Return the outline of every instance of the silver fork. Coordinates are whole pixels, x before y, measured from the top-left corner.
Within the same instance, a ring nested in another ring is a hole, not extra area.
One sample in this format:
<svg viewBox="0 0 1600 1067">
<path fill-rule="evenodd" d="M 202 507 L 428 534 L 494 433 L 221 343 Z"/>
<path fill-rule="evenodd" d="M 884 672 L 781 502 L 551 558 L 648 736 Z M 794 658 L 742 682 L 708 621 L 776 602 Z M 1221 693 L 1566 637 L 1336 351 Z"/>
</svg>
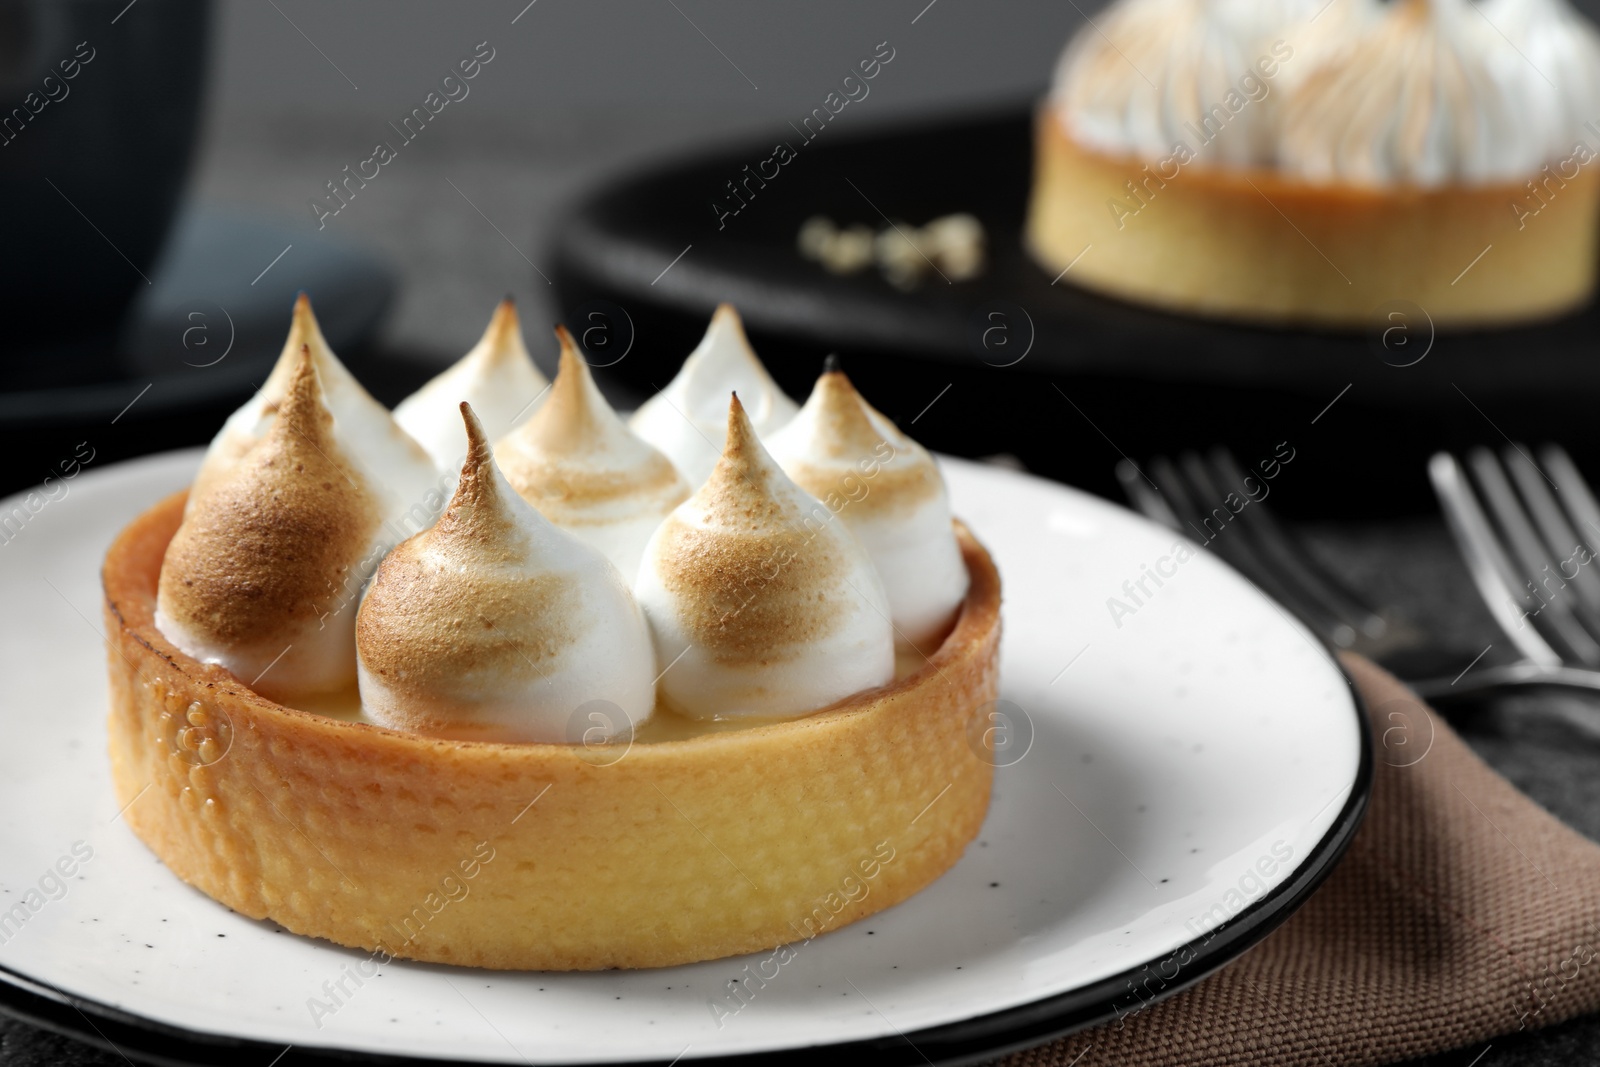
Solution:
<svg viewBox="0 0 1600 1067">
<path fill-rule="evenodd" d="M 1436 453 L 1427 469 L 1450 529 L 1484 603 L 1521 657 L 1518 662 L 1482 670 L 1482 685 L 1552 685 L 1600 691 L 1600 561 L 1589 545 L 1600 545 L 1600 504 L 1564 449 L 1551 443 L 1540 449 L 1537 464 L 1525 446 L 1510 443 L 1499 456 L 1484 446 L 1469 451 L 1464 465 L 1448 452 Z"/>
<path fill-rule="evenodd" d="M 1337 647 L 1361 653 L 1394 671 L 1425 699 L 1440 700 L 1509 687 L 1550 684 L 1600 691 L 1600 670 L 1574 669 L 1548 650 L 1542 658 L 1529 657 L 1522 643 L 1515 642 L 1525 658 L 1519 663 L 1468 670 L 1477 662 L 1467 654 L 1438 648 L 1425 634 L 1392 609 L 1378 608 L 1321 564 L 1277 520 L 1264 503 L 1263 479 L 1248 477 L 1228 450 L 1216 447 L 1205 456 L 1190 451 L 1173 460 L 1162 456 L 1152 458 L 1143 470 L 1125 458 L 1115 469 L 1119 481 L 1133 505 L 1147 516 L 1214 550 L 1261 590 Z M 1600 623 L 1600 575 L 1593 575 L 1594 615 Z M 1491 607 L 1503 628 L 1521 616 Z M 1469 487 L 1465 496 L 1454 492 L 1449 500 L 1476 506 Z M 1490 529 L 1480 508 L 1474 530 Z M 1451 502 L 1446 504 L 1453 531 L 1460 537 Z M 1600 643 L 1590 642 L 1600 667 Z M 1600 525 L 1600 506 L 1591 518 Z M 1238 509 L 1227 506 L 1231 495 Z"/>
</svg>

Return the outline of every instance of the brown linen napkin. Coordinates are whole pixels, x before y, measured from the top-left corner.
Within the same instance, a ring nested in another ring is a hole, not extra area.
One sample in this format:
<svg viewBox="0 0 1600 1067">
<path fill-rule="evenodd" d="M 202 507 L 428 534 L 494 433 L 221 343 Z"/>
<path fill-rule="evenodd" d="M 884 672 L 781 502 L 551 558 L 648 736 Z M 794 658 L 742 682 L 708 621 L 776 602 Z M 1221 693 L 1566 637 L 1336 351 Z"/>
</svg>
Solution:
<svg viewBox="0 0 1600 1067">
<path fill-rule="evenodd" d="M 1377 747 L 1374 791 L 1366 818 L 1340 865 L 1295 915 L 1242 958 L 1179 995 L 1109 1024 L 997 1061 L 1008 1067 L 1092 1067 L 1127 1064 L 1214 1065 L 1374 1065 L 1456 1048 L 1518 1030 L 1549 1025 L 1600 1007 L 1600 847 L 1563 825 L 1484 764 L 1438 715 L 1423 707 L 1398 680 L 1359 656 L 1342 657 L 1366 701 Z"/>
</svg>

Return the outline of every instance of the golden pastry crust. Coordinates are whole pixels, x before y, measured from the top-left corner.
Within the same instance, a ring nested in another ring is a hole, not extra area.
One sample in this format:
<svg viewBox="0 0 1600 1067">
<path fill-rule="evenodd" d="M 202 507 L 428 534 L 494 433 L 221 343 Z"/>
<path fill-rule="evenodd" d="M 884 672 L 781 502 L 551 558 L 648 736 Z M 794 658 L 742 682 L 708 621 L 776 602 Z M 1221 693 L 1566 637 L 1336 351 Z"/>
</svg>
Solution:
<svg viewBox="0 0 1600 1067">
<path fill-rule="evenodd" d="M 170 645 L 152 623 L 157 575 L 185 503 L 181 492 L 157 504 L 126 528 L 108 552 L 104 572 L 111 694 L 109 742 L 114 782 L 129 825 L 178 876 L 243 915 L 272 919 L 293 931 L 390 956 L 499 969 L 592 969 L 666 966 L 767 949 L 845 925 L 908 898 L 952 866 L 983 824 L 993 768 L 971 745 L 998 683 L 999 578 L 985 550 L 957 526 L 972 585 L 956 627 L 927 664 L 913 675 L 802 719 L 619 749 L 439 740 L 285 708 L 254 693 L 222 668 L 197 662 Z"/>
<path fill-rule="evenodd" d="M 1386 306 L 1404 300 L 1422 307 L 1436 327 L 1490 326 L 1547 318 L 1583 305 L 1594 290 L 1600 205 L 1600 172 L 1591 166 L 1532 194 L 1524 182 L 1428 189 L 1312 185 L 1266 170 L 1218 170 L 1196 161 L 1178 169 L 1098 153 L 1076 144 L 1048 104 L 1037 113 L 1034 178 L 1025 235 L 1030 253 L 1053 275 L 1072 265 L 1066 281 L 1112 296 L 1186 313 L 1261 322 L 1382 329 Z"/>
</svg>

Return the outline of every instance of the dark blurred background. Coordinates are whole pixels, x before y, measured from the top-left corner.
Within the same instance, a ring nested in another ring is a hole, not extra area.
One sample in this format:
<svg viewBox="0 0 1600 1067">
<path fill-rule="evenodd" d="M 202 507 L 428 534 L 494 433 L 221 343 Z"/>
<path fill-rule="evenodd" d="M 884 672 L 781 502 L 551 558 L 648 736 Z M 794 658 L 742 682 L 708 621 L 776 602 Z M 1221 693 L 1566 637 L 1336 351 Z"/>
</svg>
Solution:
<svg viewBox="0 0 1600 1067">
<path fill-rule="evenodd" d="M 472 345 L 501 294 L 519 298 L 537 356 L 549 363 L 545 329 L 558 316 L 548 238 L 565 205 L 619 168 L 753 135 L 765 143 L 885 38 L 900 47 L 892 76 L 879 79 L 858 128 L 1029 97 L 1041 88 L 1054 54 L 1080 16 L 1042 1 L 987 12 L 945 1 L 911 24 L 926 2 L 865 8 L 836 0 L 760 10 L 725 2 L 349 2 L 69 1 L 0 3 L 0 107 L 17 109 L 0 146 L 0 187 L 7 193 L 5 304 L 8 337 L 0 367 L 0 446 L 33 458 L 3 474 L 5 491 L 37 482 L 34 470 L 90 433 L 103 460 L 203 440 L 256 383 L 280 340 L 292 294 L 309 289 L 331 340 L 389 402 Z M 412 143 L 391 129 L 483 42 L 492 58 Z M 318 221 L 308 203 L 370 156 L 378 140 L 400 145 L 397 156 L 337 216 Z"/>
<path fill-rule="evenodd" d="M 865 5 L 836 0 L 753 7 L 724 0 L 539 0 L 511 25 L 528 1 L 307 3 L 225 0 L 214 7 L 214 69 L 193 186 L 195 195 L 315 228 L 307 203 L 348 164 L 354 167 L 411 107 L 482 40 L 496 51 L 461 103 L 452 104 L 325 229 L 385 254 L 398 274 L 399 296 L 379 336 L 386 346 L 442 356 L 470 346 L 501 293 L 511 291 L 525 307 L 531 327 L 554 313 L 551 293 L 527 262 L 551 273 L 543 252 L 563 206 L 618 170 L 746 139 L 767 147 L 884 39 L 898 52 L 859 109 L 845 115 L 855 130 L 1025 100 L 1043 90 L 1061 44 L 1083 19 L 1071 5 L 1033 0 L 983 6 L 939 0 L 912 26 L 927 0 Z"/>
<path fill-rule="evenodd" d="M 1235 328 L 1155 314 L 1051 284 L 1018 247 L 1030 155 L 1029 107 L 1045 89 L 1062 44 L 1100 4 L 816 1 L 754 8 L 721 0 L 469 0 L 465 3 L 152 0 L 0 2 L 0 182 L 5 194 L 7 344 L 0 359 L 0 448 L 20 459 L 0 476 L 0 490 L 23 489 L 87 439 L 100 462 L 204 441 L 260 381 L 279 346 L 294 292 L 309 290 L 330 340 L 379 398 L 392 403 L 469 348 L 502 294 L 518 298 L 536 357 L 550 369 L 554 320 L 603 321 L 628 358 L 600 373 L 619 405 L 633 405 L 672 375 L 718 298 L 738 303 L 761 353 L 790 392 L 802 397 L 823 354 L 836 348 L 872 400 L 933 447 L 961 455 L 1014 457 L 1029 469 L 1115 496 L 1113 462 L 1223 441 L 1248 458 L 1288 440 L 1299 450 L 1301 478 L 1280 488 L 1280 507 L 1306 517 L 1431 511 L 1421 465 L 1433 447 L 1559 438 L 1588 466 L 1600 457 L 1589 408 L 1600 393 L 1600 366 L 1592 358 L 1594 309 L 1538 329 L 1436 339 L 1421 325 L 1405 352 L 1384 351 L 1375 329 L 1345 337 Z M 874 273 L 834 278 L 792 252 L 798 223 L 812 213 L 874 225 L 973 210 L 988 228 L 990 268 L 976 281 L 900 294 Z M 712 202 L 885 42 L 894 60 L 761 199 L 720 228 Z M 409 141 L 398 128 L 431 91 L 456 95 Z M 349 180 L 379 141 L 398 147 L 370 180 Z M 980 340 L 998 310 L 1015 344 L 999 353 Z M 469 82 L 440 83 L 474 55 L 485 57 Z"/>
</svg>

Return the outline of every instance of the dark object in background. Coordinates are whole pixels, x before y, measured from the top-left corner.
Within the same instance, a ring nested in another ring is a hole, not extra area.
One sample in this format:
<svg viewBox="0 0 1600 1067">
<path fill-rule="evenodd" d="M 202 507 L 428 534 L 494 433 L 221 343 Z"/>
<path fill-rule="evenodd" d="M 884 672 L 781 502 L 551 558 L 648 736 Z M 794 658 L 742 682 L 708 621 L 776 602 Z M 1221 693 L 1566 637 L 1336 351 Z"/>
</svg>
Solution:
<svg viewBox="0 0 1600 1067">
<path fill-rule="evenodd" d="M 0 0 L 0 193 L 8 206 L 6 255 L 0 261 L 0 291 L 8 297 L 7 338 L 0 355 L 0 449 L 10 460 L 0 478 L 0 494 L 38 484 L 64 461 L 92 452 L 95 466 L 145 453 L 204 443 L 264 379 L 283 342 L 294 293 L 303 287 L 312 293 L 328 340 L 348 353 L 370 337 L 396 288 L 393 272 L 371 255 L 326 236 L 200 207 L 178 210 L 198 125 L 211 7 L 207 0 Z"/>
<path fill-rule="evenodd" d="M 364 351 L 397 287 L 394 274 L 381 259 L 345 242 L 262 220 L 252 220 L 201 206 L 182 210 L 168 248 L 152 271 L 153 286 L 143 287 L 126 328 L 116 377 L 71 386 L 0 392 L 0 452 L 11 459 L 0 471 L 0 495 L 38 484 L 85 441 L 94 451 L 95 469 L 128 457 L 207 443 L 229 414 L 264 381 L 285 342 L 294 295 L 301 286 L 311 295 L 326 338 L 369 390 L 388 405 L 396 402 L 438 371 L 429 361 L 375 357 Z M 279 267 L 252 286 L 251 279 L 291 242 L 295 246 Z"/>
<path fill-rule="evenodd" d="M 285 341 L 294 299 L 301 290 L 311 295 L 320 327 L 336 351 L 362 342 L 380 319 L 397 284 L 393 270 L 381 259 L 356 245 L 288 222 L 241 215 L 209 204 L 189 202 L 180 210 L 166 248 L 151 274 L 154 284 L 138 294 L 119 342 L 122 366 L 129 377 L 162 380 L 170 376 L 200 377 L 196 372 L 244 361 L 269 369 Z"/>
<path fill-rule="evenodd" d="M 805 397 L 827 351 L 837 351 L 868 398 L 930 447 L 960 455 L 1015 454 L 1032 470 L 1120 499 L 1111 471 L 1116 458 L 1225 443 L 1246 463 L 1273 456 L 1285 441 L 1297 459 L 1273 489 L 1279 508 L 1299 516 L 1375 515 L 1432 510 L 1424 466 L 1431 451 L 1510 439 L 1560 440 L 1592 477 L 1600 474 L 1600 423 L 1591 412 L 1600 396 L 1600 360 L 1593 356 L 1600 312 L 1595 306 L 1536 328 L 1435 336 L 1421 308 L 1375 307 L 1370 331 L 1356 336 L 1248 327 L 1174 316 L 1100 297 L 1053 280 L 1025 254 L 1020 241 L 1032 160 L 1031 103 L 993 113 L 848 137 L 830 132 L 809 143 L 786 128 L 774 134 L 794 147 L 797 156 L 764 183 L 750 177 L 774 151 L 761 143 L 625 177 L 576 204 L 555 236 L 554 273 L 562 313 L 575 328 L 619 316 L 639 342 L 609 373 L 642 392 L 665 384 L 697 341 L 716 302 L 734 302 L 772 373 L 796 399 Z M 871 273 L 839 278 L 797 254 L 801 222 L 813 215 L 880 228 L 886 216 L 915 223 L 962 210 L 979 216 L 987 232 L 988 268 L 974 281 L 948 285 L 934 275 L 915 292 L 901 293 Z M 1286 222 L 1285 240 L 1302 240 Z"/>
<path fill-rule="evenodd" d="M 130 301 L 145 285 L 169 228 L 191 158 L 205 73 L 210 5 L 204 0 L 75 0 L 0 0 L 0 201 L 7 205 L 6 254 L 0 261 L 0 290 L 15 304 L 7 319 L 8 342 L 0 362 L 0 389 L 37 388 L 108 379 L 116 373 L 116 336 Z"/>
</svg>

